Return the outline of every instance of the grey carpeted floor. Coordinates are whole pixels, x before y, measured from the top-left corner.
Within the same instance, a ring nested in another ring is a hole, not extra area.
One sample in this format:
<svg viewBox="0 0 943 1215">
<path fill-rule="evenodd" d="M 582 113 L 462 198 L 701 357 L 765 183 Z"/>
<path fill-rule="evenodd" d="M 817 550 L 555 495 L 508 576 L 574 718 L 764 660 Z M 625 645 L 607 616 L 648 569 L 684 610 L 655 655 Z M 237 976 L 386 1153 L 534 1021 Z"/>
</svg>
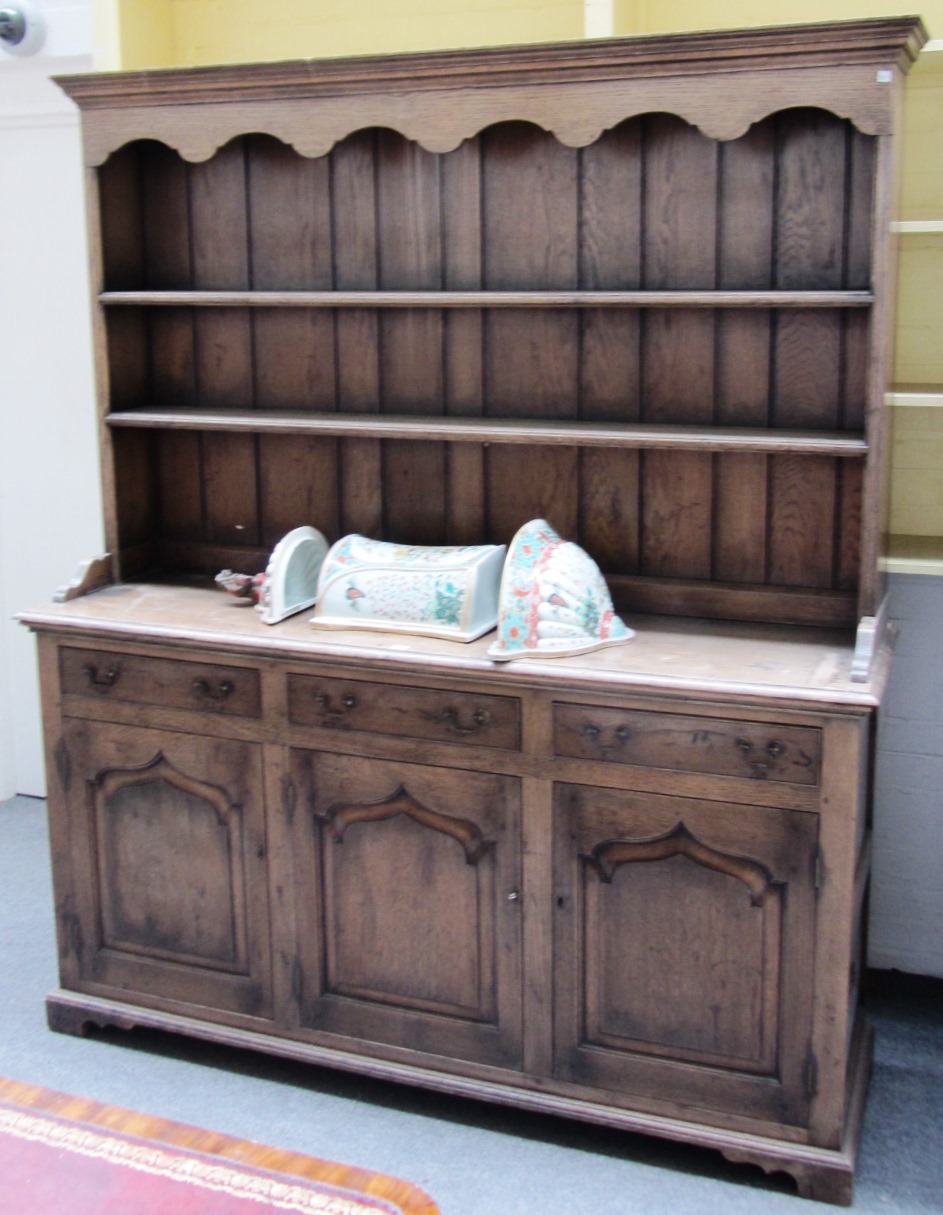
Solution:
<svg viewBox="0 0 943 1215">
<path fill-rule="evenodd" d="M 790 1179 L 726 1163 L 720 1155 L 542 1116 L 515 1112 L 154 1033 L 110 1031 L 84 1040 L 51 1033 L 45 1026 L 44 996 L 56 983 L 44 802 L 17 797 L 0 808 L 0 1075 L 406 1178 L 428 1190 L 446 1215 L 679 1215 L 708 1212 L 811 1212 L 831 1208 L 797 1199 Z M 871 974 L 867 1006 L 877 1029 L 876 1063 L 859 1163 L 854 1210 L 871 1215 L 943 1211 L 943 981 Z"/>
</svg>

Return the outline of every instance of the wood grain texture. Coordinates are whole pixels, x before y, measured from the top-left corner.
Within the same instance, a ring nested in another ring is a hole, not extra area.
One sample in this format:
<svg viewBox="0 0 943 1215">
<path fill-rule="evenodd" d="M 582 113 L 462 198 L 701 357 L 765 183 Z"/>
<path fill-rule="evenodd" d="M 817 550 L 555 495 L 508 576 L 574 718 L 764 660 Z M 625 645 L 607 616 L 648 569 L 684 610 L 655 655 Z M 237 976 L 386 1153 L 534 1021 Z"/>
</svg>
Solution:
<svg viewBox="0 0 943 1215">
<path fill-rule="evenodd" d="M 874 300 L 869 290 L 830 291 L 748 290 L 558 290 L 554 289 L 452 290 L 281 290 L 261 291 L 171 289 L 167 290 L 106 290 L 99 293 L 99 302 L 109 306 L 211 307 L 308 308 L 339 309 L 371 307 L 412 309 L 421 307 L 451 309 L 510 308 L 663 308 L 706 309 L 727 308 L 766 309 L 772 307 L 795 308 L 867 308 Z M 443 174 L 455 159 L 443 159 Z"/>
<path fill-rule="evenodd" d="M 815 824 L 770 813 L 751 815 L 749 861 L 744 858 L 744 826 L 715 806 L 681 805 L 653 797 L 626 798 L 617 793 L 560 785 L 555 800 L 555 875 L 557 891 L 556 1036 L 558 1074 L 614 1088 L 629 1084 L 633 1091 L 695 1097 L 703 1065 L 737 1063 L 727 1073 L 732 1107 L 742 1111 L 751 1101 L 769 1100 L 786 1122 L 802 1118 L 809 1098 L 801 1078 L 808 1038 L 796 1029 L 808 1017 L 809 995 L 798 975 L 813 904 L 807 860 L 815 838 Z M 748 1071 L 777 1078 L 769 1087 L 741 1084 Z M 710 995 L 718 981 L 739 993 L 729 1004 Z M 638 937 L 628 941 L 617 926 L 630 922 L 639 927 Z M 719 1081 L 711 1101 L 724 1101 Z"/>
<path fill-rule="evenodd" d="M 644 285 L 657 290 L 688 288 L 710 289 L 717 286 L 716 244 L 718 145 L 669 115 L 653 115 L 645 121 Z M 645 314 L 643 337 L 643 416 L 649 422 L 704 423 L 713 421 L 714 327 L 712 315 L 656 310 Z M 686 351 L 683 360 L 677 356 L 680 349 Z"/>
<path fill-rule="evenodd" d="M 482 176 L 484 243 L 484 287 L 490 290 L 567 288 L 575 290 L 578 284 L 578 164 L 576 152 L 562 147 L 548 135 L 523 124 L 509 124 L 484 133 Z M 566 311 L 532 313 L 501 310 L 485 314 L 485 387 L 487 412 L 493 416 L 572 416 L 577 379 L 576 345 L 577 318 Z"/>
<path fill-rule="evenodd" d="M 375 289 L 378 285 L 377 217 L 376 212 L 375 140 L 371 131 L 353 136 L 336 149 L 332 158 L 332 206 L 335 284 L 338 288 Z M 369 310 L 358 310 L 336 318 L 336 352 L 338 407 L 351 413 L 375 409 L 380 399 L 380 374 L 377 315 Z M 341 522 L 344 530 L 371 535 L 382 534 L 382 507 L 375 490 L 381 479 L 381 456 L 379 443 L 367 439 L 344 442 L 340 447 L 340 491 L 343 508 Z"/>
<path fill-rule="evenodd" d="M 720 455 L 715 458 L 714 539 L 712 572 L 715 578 L 724 582 L 760 583 L 764 580 L 770 533 L 767 515 L 768 505 L 767 495 L 769 462 L 764 454 Z"/>
<path fill-rule="evenodd" d="M 384 288 L 432 288 L 442 285 L 442 225 L 439 159 L 392 133 L 380 132 L 377 138 L 377 181 L 379 285 Z M 444 400 L 444 317 L 436 311 L 395 310 L 379 315 L 380 410 L 428 417 L 430 411 L 441 412 Z M 403 444 L 394 441 L 383 445 L 383 482 L 386 488 L 384 536 L 414 543 L 441 543 L 446 490 L 445 454 L 440 445 L 421 443 Z"/>
<path fill-rule="evenodd" d="M 560 536 L 576 535 L 578 526 L 578 455 L 571 449 L 558 452 L 551 448 L 537 447 L 528 454 L 526 475 L 522 475 L 521 459 L 515 448 L 494 445 L 487 454 L 489 492 L 487 504 L 490 542 L 507 544 L 525 520 L 545 518 Z"/>
<path fill-rule="evenodd" d="M 440 1054 L 503 1067 L 520 1066 L 522 1025 L 520 1014 L 520 909 L 508 895 L 519 890 L 519 787 L 515 781 L 470 771 L 456 771 L 298 750 L 292 756 L 292 777 L 305 810 L 294 822 L 299 927 L 298 960 L 304 978 L 302 1024 L 316 1040 L 320 1032 L 356 1034 L 423 1054 Z M 416 899 L 409 873 L 424 874 L 422 898 Z M 369 891 L 364 890 L 363 873 L 373 873 Z M 317 888 L 316 905 L 308 892 Z"/>
<path fill-rule="evenodd" d="M 161 352 L 167 341 L 159 319 L 156 325 L 149 326 L 147 314 L 125 312 L 103 317 L 103 341 L 108 370 L 108 394 L 107 407 L 118 410 L 131 408 L 159 391 L 167 394 L 165 399 L 176 404 L 190 405 L 193 400 L 192 379 L 181 393 L 171 377 L 163 378 L 164 367 Z M 184 375 L 192 371 L 192 351 L 187 351 L 188 361 L 184 362 Z M 151 369 L 155 364 L 158 369 L 156 376 L 152 376 Z M 178 360 L 171 360 L 170 367 L 175 367 Z"/>
<path fill-rule="evenodd" d="M 156 309 L 144 318 L 147 328 L 147 354 L 140 358 L 140 366 L 147 369 L 149 390 L 153 398 L 184 408 L 192 409 L 198 399 L 196 344 L 199 330 L 195 316 L 184 309 Z M 112 409 L 120 408 L 120 400 L 114 389 L 112 395 Z"/>
<path fill-rule="evenodd" d="M 773 270 L 773 191 L 776 172 L 773 122 L 768 121 L 752 128 L 742 139 L 721 146 L 720 167 L 723 201 L 719 211 L 718 256 L 718 287 L 760 290 L 771 286 Z M 767 425 L 770 417 L 770 340 L 771 318 L 768 314 L 730 310 L 717 317 L 716 394 L 715 420 L 720 424 Z"/>
<path fill-rule="evenodd" d="M 627 571 L 632 574 L 638 570 L 640 534 L 640 454 L 633 451 L 586 447 L 580 454 L 580 543 L 594 558 L 604 573 Z"/>
<path fill-rule="evenodd" d="M 648 39 L 620 39 L 542 46 L 257 66 L 251 73 L 236 68 L 135 74 L 116 83 L 112 77 L 61 77 L 57 80 L 85 112 L 85 151 L 88 164 L 100 164 L 115 147 L 142 134 L 176 145 L 189 158 L 199 162 L 244 130 L 266 129 L 311 156 L 321 155 L 356 129 L 389 125 L 431 151 L 446 152 L 498 121 L 523 118 L 555 133 L 568 146 L 585 146 L 624 119 L 646 112 L 674 111 L 715 138 L 734 138 L 774 111 L 801 105 L 840 109 L 868 134 L 886 133 L 893 127 L 893 104 L 887 84 L 876 76 L 877 67 L 890 72 L 892 80 L 904 76 L 926 38 L 926 31 L 910 18 L 792 27 L 771 31 L 722 31 Z M 305 104 L 318 107 L 320 122 L 314 130 L 304 120 Z M 200 101 L 200 122 L 191 122 L 193 103 Z"/>
<path fill-rule="evenodd" d="M 150 289 L 160 291 L 183 285 L 195 287 L 190 236 L 192 228 L 190 210 L 190 172 L 188 166 L 169 149 L 159 144 L 150 144 L 127 150 L 120 155 L 136 151 L 138 155 L 138 173 L 140 178 L 144 266 L 144 280 Z"/>
<path fill-rule="evenodd" d="M 263 927 L 268 915 L 265 880 L 263 807 L 258 795 L 261 761 L 257 746 L 170 732 L 108 727 L 75 719 L 65 733 L 72 778 L 82 785 L 83 845 L 76 844 L 76 863 L 83 877 L 75 911 L 80 970 L 86 982 L 133 986 L 147 983 L 148 973 L 159 974 L 165 996 L 263 1017 L 270 1016 L 270 949 Z M 192 865 L 206 861 L 202 880 L 197 880 Z M 179 874 L 187 872 L 194 877 L 179 887 Z"/>
<path fill-rule="evenodd" d="M 328 160 L 303 160 L 277 141 L 257 137 L 247 142 L 247 188 L 251 282 L 254 290 L 330 290 L 333 285 L 333 251 L 329 183 L 330 166 Z M 280 320 L 257 308 L 252 315 L 255 390 L 259 407 L 331 409 L 337 403 L 334 316 L 298 309 Z"/>
<path fill-rule="evenodd" d="M 771 527 L 775 542 L 769 550 L 770 580 L 780 584 L 826 587 L 832 585 L 834 556 L 835 483 L 831 461 L 813 456 L 800 462 L 788 457 L 773 457 L 771 477 Z"/>
<path fill-rule="evenodd" d="M 156 531 L 154 511 L 155 498 L 154 473 L 151 455 L 151 446 L 144 435 L 128 435 L 116 436 L 114 455 L 116 467 L 122 470 L 115 482 L 117 534 L 117 552 L 127 552 L 137 547 L 149 548 Z M 123 577 L 133 576 L 129 570 L 122 570 Z"/>
<path fill-rule="evenodd" d="M 712 484 L 713 476 L 712 456 L 698 452 L 670 454 L 654 451 L 645 453 L 642 470 L 643 515 L 642 519 L 641 572 L 651 576 L 710 579 L 711 571 Z"/>
<path fill-rule="evenodd" d="M 244 435 L 206 434 L 202 443 L 202 471 L 205 500 L 206 539 L 228 544 L 257 544 L 259 532 L 259 517 L 256 444 L 252 437 Z"/>
<path fill-rule="evenodd" d="M 75 573 L 69 582 L 59 587 L 53 596 L 54 602 L 68 602 L 85 594 L 91 593 L 111 584 L 114 579 L 113 561 L 110 554 L 105 554 L 87 559 L 80 563 Z"/>
<path fill-rule="evenodd" d="M 435 87 L 443 75 L 459 84 L 480 83 L 489 74 L 521 77 L 538 84 L 568 76 L 581 83 L 608 73 L 621 76 L 646 71 L 675 78 L 726 70 L 729 62 L 752 66 L 751 60 L 770 70 L 785 63 L 816 64 L 869 61 L 876 57 L 898 57 L 902 71 L 915 59 L 926 35 L 912 17 L 869 20 L 784 26 L 778 28 L 727 30 L 665 35 L 656 41 L 645 37 L 477 50 L 330 59 L 321 62 L 260 64 L 248 80 L 244 65 L 212 71 L 179 69 L 165 72 L 83 75 L 62 78 L 61 86 L 85 109 L 167 105 L 179 100 L 244 99 L 248 96 L 273 99 L 279 95 L 335 95 L 372 85 L 379 78 L 388 89 L 393 81 L 408 89 Z M 201 81 L 206 87 L 205 96 L 198 96 Z"/>
<path fill-rule="evenodd" d="M 163 515 L 163 531 L 165 536 L 185 540 L 198 540 L 203 538 L 205 508 L 201 437 L 191 432 L 161 432 L 157 437 L 156 457 L 160 499 Z"/>
<path fill-rule="evenodd" d="M 187 430 L 263 434 L 296 434 L 388 438 L 421 438 L 452 443 L 532 444 L 576 448 L 607 447 L 633 449 L 786 453 L 798 455 L 829 455 L 840 458 L 860 458 L 868 453 L 868 444 L 862 436 L 854 433 L 737 427 L 552 422 L 524 419 L 417 418 L 369 413 L 342 417 L 293 411 L 140 409 L 109 414 L 106 426 L 116 429 Z"/>
<path fill-rule="evenodd" d="M 143 286 L 144 253 L 142 242 L 142 231 L 139 220 L 142 205 L 140 176 L 134 150 L 130 149 L 115 156 L 96 174 L 99 218 L 102 228 L 109 232 L 109 239 L 100 245 L 102 288 L 114 290 Z"/>
<path fill-rule="evenodd" d="M 245 187 L 245 149 L 242 141 L 234 141 L 212 160 L 191 170 L 189 183 L 192 224 L 191 236 L 194 286 L 212 288 L 245 288 L 249 285 L 247 209 Z M 195 317 L 195 356 L 198 399 L 207 404 L 231 406 L 253 400 L 252 349 L 249 311 L 227 312 L 209 309 Z"/>
<path fill-rule="evenodd" d="M 335 440 L 313 436 L 260 436 L 258 441 L 260 474 L 259 487 L 261 507 L 260 539 L 271 548 L 290 531 L 301 525 L 315 526 L 330 541 L 340 536 L 340 513 L 338 444 Z"/>
<path fill-rule="evenodd" d="M 374 290 L 379 282 L 374 141 L 372 133 L 367 132 L 353 137 L 337 148 L 332 158 L 332 221 L 335 285 L 340 289 Z M 360 309 L 337 317 L 338 400 L 343 408 L 354 411 L 375 406 L 380 395 L 380 374 L 378 358 L 378 318 L 371 310 Z"/>
</svg>

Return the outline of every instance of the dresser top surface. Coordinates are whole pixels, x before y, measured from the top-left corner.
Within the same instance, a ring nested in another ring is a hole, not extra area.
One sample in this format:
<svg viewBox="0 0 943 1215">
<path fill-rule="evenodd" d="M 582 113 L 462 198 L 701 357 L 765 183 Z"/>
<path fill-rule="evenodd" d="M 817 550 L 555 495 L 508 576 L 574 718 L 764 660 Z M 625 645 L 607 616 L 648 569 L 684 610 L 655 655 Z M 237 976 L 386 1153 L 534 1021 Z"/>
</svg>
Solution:
<svg viewBox="0 0 943 1215">
<path fill-rule="evenodd" d="M 878 705 L 886 675 L 887 655 L 880 651 L 869 682 L 852 681 L 853 636 L 833 630 L 625 614 L 624 619 L 637 633 L 630 641 L 576 656 L 495 662 L 487 654 L 494 632 L 470 643 L 393 632 L 312 627 L 310 608 L 276 625 L 267 625 L 256 611 L 213 587 L 130 583 L 114 585 L 64 604 L 51 603 L 20 614 L 19 619 L 31 628 L 126 644 L 156 644 L 287 661 L 333 662 L 343 658 L 347 669 L 384 670 L 390 674 L 436 673 L 493 679 L 494 691 L 524 686 L 663 692 L 737 699 L 868 709 Z"/>
</svg>

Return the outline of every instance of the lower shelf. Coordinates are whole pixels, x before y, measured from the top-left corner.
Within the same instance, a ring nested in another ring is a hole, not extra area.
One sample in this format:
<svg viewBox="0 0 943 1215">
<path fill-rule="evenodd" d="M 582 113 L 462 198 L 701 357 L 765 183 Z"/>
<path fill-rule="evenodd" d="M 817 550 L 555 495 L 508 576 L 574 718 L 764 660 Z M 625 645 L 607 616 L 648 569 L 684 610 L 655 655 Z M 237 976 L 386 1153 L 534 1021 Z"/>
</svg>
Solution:
<svg viewBox="0 0 943 1215">
<path fill-rule="evenodd" d="M 930 575 L 935 576 L 943 576 L 943 537 L 933 536 L 913 536 L 899 535 L 889 537 L 888 552 L 882 562 L 883 566 L 889 573 Z"/>
<path fill-rule="evenodd" d="M 137 1028 L 166 1031 L 217 1044 L 256 1051 L 269 1055 L 539 1113 L 557 1115 L 601 1126 L 716 1150 L 732 1162 L 756 1165 L 768 1173 L 783 1172 L 794 1178 L 800 1196 L 836 1205 L 851 1206 L 854 1172 L 873 1055 L 873 1031 L 867 1023 L 859 1022 L 851 1052 L 849 1113 L 843 1143 L 839 1149 L 826 1149 L 622 1109 L 587 1100 L 578 1100 L 521 1086 L 437 1072 L 430 1069 L 334 1050 L 290 1039 L 170 1013 L 147 1010 L 134 1005 L 58 989 L 47 997 L 47 1015 L 51 1030 L 82 1037 L 91 1027 L 130 1030 Z"/>
</svg>

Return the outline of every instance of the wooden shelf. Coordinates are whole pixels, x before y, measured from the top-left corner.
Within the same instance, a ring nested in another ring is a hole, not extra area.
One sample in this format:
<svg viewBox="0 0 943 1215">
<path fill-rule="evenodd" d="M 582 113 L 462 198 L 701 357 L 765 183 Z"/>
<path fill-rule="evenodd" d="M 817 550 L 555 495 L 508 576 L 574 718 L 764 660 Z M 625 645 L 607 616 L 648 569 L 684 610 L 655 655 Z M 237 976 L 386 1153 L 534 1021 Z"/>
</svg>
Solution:
<svg viewBox="0 0 943 1215">
<path fill-rule="evenodd" d="M 886 403 L 894 407 L 911 407 L 938 408 L 943 407 L 943 385 L 897 385 L 887 394 Z"/>
<path fill-rule="evenodd" d="M 319 414 L 297 411 L 174 409 L 154 408 L 111 413 L 105 420 L 113 428 L 242 432 L 265 434 L 296 434 L 344 437 L 495 444 L 536 444 L 668 449 L 703 451 L 864 457 L 869 449 L 866 441 L 858 432 L 778 431 L 756 428 L 648 425 L 640 423 L 537 421 L 484 417 L 470 418 L 337 413 Z"/>
<path fill-rule="evenodd" d="M 887 555 L 881 560 L 885 570 L 891 573 L 914 574 L 938 576 L 943 575 L 943 537 L 935 536 L 896 535 L 889 537 Z"/>
<path fill-rule="evenodd" d="M 872 293 L 865 291 L 676 291 L 568 291 L 564 290 L 528 291 L 250 291 L 173 290 L 169 291 L 107 291 L 100 294 L 99 301 L 106 306 L 312 308 L 591 308 L 603 307 L 650 308 L 828 308 L 867 307 L 874 301 Z"/>
<path fill-rule="evenodd" d="M 943 235 L 943 220 L 939 219 L 931 220 L 904 220 L 892 222 L 891 231 L 903 235 Z"/>
</svg>

